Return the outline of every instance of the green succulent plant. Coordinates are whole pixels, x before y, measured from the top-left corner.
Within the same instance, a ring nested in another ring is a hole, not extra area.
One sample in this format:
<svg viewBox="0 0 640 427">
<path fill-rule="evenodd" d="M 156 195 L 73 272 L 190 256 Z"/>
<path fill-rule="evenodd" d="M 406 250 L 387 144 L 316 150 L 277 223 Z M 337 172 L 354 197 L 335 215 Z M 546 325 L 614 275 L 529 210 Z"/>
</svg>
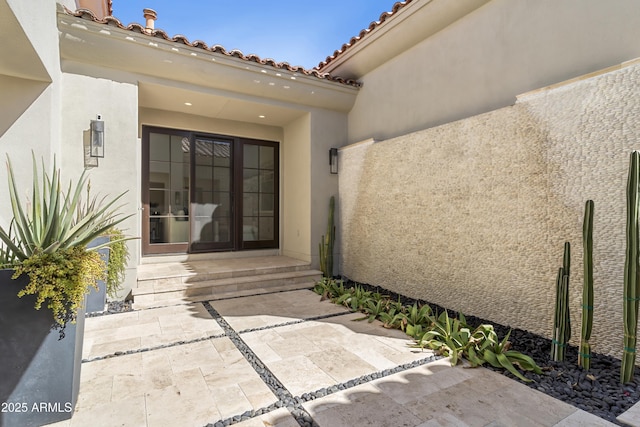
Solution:
<svg viewBox="0 0 640 427">
<path fill-rule="evenodd" d="M 498 342 L 496 333 L 491 325 L 483 325 L 491 327 L 486 339 L 482 341 L 479 347 L 479 357 L 496 368 L 506 369 L 521 380 L 527 382 L 533 381 L 526 378 L 514 367 L 517 366 L 523 370 L 528 371 L 532 371 L 538 374 L 543 373 L 532 358 L 519 352 L 510 349 L 510 342 L 508 341 L 511 331 L 504 337 L 502 341 Z"/>
<path fill-rule="evenodd" d="M 451 357 L 451 361 L 452 367 L 456 365 L 464 352 L 466 351 L 470 343 L 471 333 L 467 325 L 464 316 L 460 313 L 459 318 L 455 319 L 450 318 L 446 310 L 436 319 L 432 318 L 432 328 L 425 333 L 417 341 L 415 346 L 422 348 L 426 347 L 432 349 L 438 354 L 447 357 Z"/>
<path fill-rule="evenodd" d="M 506 369 L 522 381 L 529 382 L 533 381 L 521 375 L 516 366 L 525 371 L 533 371 L 538 374 L 543 373 L 531 357 L 510 349 L 511 343 L 508 341 L 511 331 L 500 341 L 492 325 L 484 324 L 479 326 L 472 332 L 466 323 L 466 319 L 461 313 L 457 319 L 449 317 L 445 310 L 433 324 L 433 329 L 423 334 L 421 338 L 417 337 L 415 347 L 432 349 L 438 354 L 451 358 L 451 365 L 455 366 L 463 358 L 469 361 L 472 368 L 488 363 L 497 368 Z"/>
</svg>

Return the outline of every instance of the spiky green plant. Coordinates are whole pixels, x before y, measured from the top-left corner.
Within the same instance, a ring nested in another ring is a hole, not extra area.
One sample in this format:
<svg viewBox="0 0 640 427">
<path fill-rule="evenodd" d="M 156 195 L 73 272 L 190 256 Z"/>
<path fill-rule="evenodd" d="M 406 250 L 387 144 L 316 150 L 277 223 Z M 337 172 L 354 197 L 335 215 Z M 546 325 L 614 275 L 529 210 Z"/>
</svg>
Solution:
<svg viewBox="0 0 640 427">
<path fill-rule="evenodd" d="M 433 317 L 432 328 L 425 333 L 417 341 L 415 346 L 422 348 L 427 347 L 433 350 L 438 354 L 451 358 L 451 365 L 455 366 L 467 350 L 471 342 L 471 332 L 466 323 L 466 320 L 461 313 L 458 318 L 450 318 L 446 310 L 437 317 L 437 319 Z"/>
<path fill-rule="evenodd" d="M 7 156 L 8 184 L 13 217 L 9 230 L 0 227 L 0 240 L 4 247 L 1 252 L 0 264 L 9 264 L 17 269 L 14 278 L 21 274 L 29 275 L 31 282 L 18 295 L 36 294 L 36 309 L 45 302 L 54 314 L 54 319 L 63 330 L 67 322 L 74 320 L 77 308 L 81 306 L 89 286 L 95 286 L 96 279 L 103 277 L 99 269 L 100 257 L 91 253 L 112 243 L 108 242 L 90 249 L 85 248 L 94 238 L 128 218 L 120 214 L 115 204 L 124 193 L 107 202 L 105 198 L 89 198 L 88 176 L 83 172 L 75 186 L 71 181 L 65 191 L 61 183 L 61 177 L 54 158 L 52 175 L 48 175 L 42 162 L 42 173 L 39 172 L 35 157 L 32 153 L 33 185 L 29 208 L 20 201 L 18 187 L 11 162 Z M 81 196 L 87 188 L 87 199 L 84 203 Z"/>
<path fill-rule="evenodd" d="M 623 321 L 624 325 L 623 352 L 621 367 L 621 383 L 627 383 L 633 380 L 635 367 L 637 337 L 636 339 L 640 290 L 640 280 L 638 276 L 640 272 L 638 264 L 640 251 L 638 236 L 639 230 L 639 190 L 638 186 L 640 182 L 640 152 L 632 151 L 630 161 L 627 188 L 626 259 L 625 257 L 623 304 Z"/>
<path fill-rule="evenodd" d="M 521 380 L 527 382 L 533 381 L 526 378 L 516 369 L 515 365 L 526 371 L 532 371 L 540 375 L 542 371 L 532 358 L 517 351 L 510 349 L 511 345 L 508 339 L 510 337 L 511 331 L 504 337 L 502 341 L 498 341 L 498 337 L 494 330 L 492 325 L 482 325 L 473 333 L 477 343 L 472 350 L 478 355 L 481 355 L 481 359 L 497 368 L 506 369 Z M 482 327 L 482 336 L 478 333 Z"/>
<path fill-rule="evenodd" d="M 125 193 L 121 194 L 108 202 L 103 198 L 99 200 L 94 197 L 82 203 L 82 194 L 88 186 L 88 176 L 83 172 L 76 184 L 70 182 L 66 192 L 62 187 L 60 173 L 54 160 L 51 178 L 45 171 L 44 162 L 42 166 L 42 176 L 38 170 L 35 155 L 32 154 L 33 174 L 33 185 L 30 210 L 23 209 L 23 204 L 18 196 L 19 192 L 10 160 L 7 156 L 8 182 L 10 199 L 13 215 L 12 223 L 9 232 L 0 226 L 0 239 L 6 247 L 6 251 L 20 263 L 33 255 L 42 253 L 49 254 L 59 250 L 86 245 L 102 233 L 125 220 L 130 216 L 122 216 L 114 205 Z M 90 249 L 95 251 L 110 244 L 110 242 Z"/>
<path fill-rule="evenodd" d="M 533 381 L 523 376 L 516 366 L 526 371 L 532 371 L 538 374 L 542 372 L 533 359 L 519 352 L 510 349 L 511 345 L 508 339 L 510 337 L 511 331 L 500 341 L 493 326 L 489 324 L 480 325 L 473 331 L 467 326 L 465 318 L 461 313 L 457 319 L 449 317 L 445 310 L 437 319 L 433 319 L 432 327 L 419 337 L 414 337 L 416 341 L 413 347 L 430 348 L 438 354 L 451 358 L 451 365 L 455 367 L 460 359 L 464 358 L 468 360 L 473 368 L 488 363 L 497 368 L 505 369 L 521 380 L 527 382 Z"/>
<path fill-rule="evenodd" d="M 571 336 L 570 314 L 569 307 L 569 288 L 570 266 L 570 243 L 566 241 L 564 245 L 563 266 L 559 269 L 556 281 L 556 300 L 554 320 L 553 335 L 551 347 L 551 358 L 555 361 L 560 361 L 564 360 L 565 350 Z"/>
<path fill-rule="evenodd" d="M 334 212 L 335 208 L 335 199 L 333 195 L 330 199 L 329 208 L 329 212 L 326 235 L 322 236 L 319 246 L 319 252 L 320 268 L 323 273 L 324 277 L 333 277 L 333 254 L 335 238 Z"/>
<path fill-rule="evenodd" d="M 578 365 L 587 370 L 590 368 L 591 349 L 589 342 L 592 330 L 594 298 L 593 287 L 593 230 L 594 204 L 593 200 L 587 200 L 585 207 L 585 212 L 583 224 L 584 270 L 584 275 L 582 303 L 582 312 L 581 341 L 578 360 Z"/>
</svg>

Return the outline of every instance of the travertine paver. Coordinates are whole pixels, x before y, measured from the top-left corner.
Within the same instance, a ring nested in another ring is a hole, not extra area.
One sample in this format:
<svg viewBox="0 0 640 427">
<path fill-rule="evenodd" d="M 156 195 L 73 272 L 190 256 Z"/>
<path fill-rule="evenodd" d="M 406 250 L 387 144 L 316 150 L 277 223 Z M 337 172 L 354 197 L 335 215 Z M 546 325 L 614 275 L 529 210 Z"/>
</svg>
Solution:
<svg viewBox="0 0 640 427">
<path fill-rule="evenodd" d="M 200 303 L 87 319 L 86 347 L 96 355 L 107 350 L 108 338 L 117 341 L 122 351 L 137 348 L 147 338 L 156 343 L 170 342 L 169 347 L 83 363 L 80 394 L 73 419 L 54 424 L 55 427 L 98 426 L 201 426 L 275 404 L 277 398 L 229 338 L 223 337 L 186 342 L 203 334 L 222 334 L 223 330 Z M 304 407 L 321 427 L 396 426 L 432 427 L 441 426 L 540 426 L 547 427 L 608 426 L 612 424 L 534 390 L 502 375 L 485 369 L 452 368 L 447 360 L 440 360 L 303 403 Z M 240 333 L 240 337 L 293 396 L 298 396 L 369 374 L 428 357 L 430 353 L 410 348 L 411 339 L 399 331 L 382 328 L 379 322 L 353 321 L 363 316 L 321 300 L 308 290 L 274 294 L 212 302 L 237 331 L 252 327 L 271 326 L 263 330 Z M 294 427 L 298 425 L 287 409 L 282 408 L 236 424 L 240 427 Z M 333 313 L 337 316 L 287 325 L 281 323 Z"/>
<path fill-rule="evenodd" d="M 346 313 L 350 311 L 345 307 L 334 304 L 329 301 L 320 301 L 320 296 L 309 290 L 298 290 L 294 291 L 283 292 L 217 301 L 210 301 L 211 304 L 237 332 L 248 329 L 275 325 L 298 320 L 337 313 Z"/>
<path fill-rule="evenodd" d="M 635 427 L 640 427 L 640 402 L 638 402 L 628 410 L 624 413 L 617 417 L 617 420 L 622 423 Z"/>
<path fill-rule="evenodd" d="M 210 340 L 106 359 L 83 364 L 80 394 L 75 414 L 69 424 L 57 424 L 56 427 L 95 426 L 199 426 L 273 404 L 277 399 L 227 337 Z"/>
<path fill-rule="evenodd" d="M 244 421 L 233 425 L 235 427 L 299 427 L 299 424 L 286 408 L 280 408 L 267 414 Z"/>
<path fill-rule="evenodd" d="M 452 368 L 446 359 L 419 367 L 302 404 L 321 427 L 398 426 L 396 425 L 427 427 L 448 426 L 584 426 L 609 426 L 613 424 L 532 389 L 502 375 L 483 368 L 476 369 Z"/>
<path fill-rule="evenodd" d="M 273 373 L 293 395 L 299 395 L 343 382 L 402 364 L 429 357 L 432 353 L 408 347 L 411 342 L 401 331 L 385 329 L 378 322 L 370 323 L 353 321 L 363 316 L 357 313 L 349 313 L 344 315 L 316 321 L 312 321 L 241 334 L 242 338 Z"/>
<path fill-rule="evenodd" d="M 218 335 L 223 333 L 222 329 L 201 304 L 186 304 L 103 316 L 87 319 L 85 330 L 85 338 L 83 350 L 83 358 L 87 359 L 113 354 L 120 351 L 135 350 L 154 347 Z"/>
</svg>

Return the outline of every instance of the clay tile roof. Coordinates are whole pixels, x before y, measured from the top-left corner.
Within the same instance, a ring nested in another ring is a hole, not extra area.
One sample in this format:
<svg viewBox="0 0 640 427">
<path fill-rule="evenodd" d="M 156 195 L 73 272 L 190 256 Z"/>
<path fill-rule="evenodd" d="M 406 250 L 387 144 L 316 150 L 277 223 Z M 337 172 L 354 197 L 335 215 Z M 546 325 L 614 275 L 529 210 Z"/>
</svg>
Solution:
<svg viewBox="0 0 640 427">
<path fill-rule="evenodd" d="M 263 65 L 267 65 L 274 68 L 302 74 L 359 88 L 361 84 L 356 80 L 352 79 L 346 79 L 321 72 L 317 67 L 312 69 L 306 69 L 301 66 L 292 66 L 286 62 L 277 62 L 271 58 L 263 59 L 254 54 L 246 55 L 236 49 L 229 51 L 222 46 L 216 45 L 209 47 L 205 42 L 198 40 L 190 42 L 185 35 L 178 34 L 170 38 L 165 31 L 159 29 L 147 30 L 144 25 L 133 23 L 126 26 L 119 20 L 112 16 L 107 16 L 102 19 L 98 18 L 90 9 L 79 9 L 74 12 L 65 7 L 64 10 L 66 14 L 95 22 L 101 24 L 116 26 L 121 29 L 138 33 L 151 37 L 156 37 L 177 43 L 181 43 L 188 46 L 202 49 L 210 52 L 238 58 L 250 62 L 255 62 Z"/>
<path fill-rule="evenodd" d="M 328 56 L 324 61 L 319 63 L 314 69 L 321 70 L 355 44 L 373 31 L 385 22 L 389 18 L 397 13 L 401 9 L 413 1 L 414 0 L 405 0 L 403 1 L 399 1 L 394 4 L 391 11 L 382 13 L 380 16 L 378 21 L 372 21 L 368 28 L 363 29 L 358 35 L 351 38 L 348 43 L 343 44 L 341 48 L 333 53 L 333 55 Z"/>
</svg>

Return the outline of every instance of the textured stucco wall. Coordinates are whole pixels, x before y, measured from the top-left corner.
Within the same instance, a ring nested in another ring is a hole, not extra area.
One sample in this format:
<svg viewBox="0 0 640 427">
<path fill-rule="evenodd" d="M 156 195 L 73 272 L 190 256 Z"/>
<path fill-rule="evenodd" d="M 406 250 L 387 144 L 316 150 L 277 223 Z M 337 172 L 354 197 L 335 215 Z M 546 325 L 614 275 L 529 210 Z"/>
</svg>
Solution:
<svg viewBox="0 0 640 427">
<path fill-rule="evenodd" d="M 595 201 L 594 248 L 595 311 L 592 344 L 595 350 L 620 356 L 622 329 L 622 292 L 625 238 L 625 189 L 629 152 L 640 147 L 640 62 L 614 71 L 521 97 L 516 105 L 389 140 L 346 147 L 340 151 L 339 208 L 342 238 L 340 268 L 345 276 L 508 325 L 550 336 L 555 295 L 555 276 L 561 263 L 564 240 L 573 244 L 571 302 L 574 343 L 579 341 L 580 310 L 582 289 L 582 221 L 585 201 L 590 198 Z"/>
</svg>

